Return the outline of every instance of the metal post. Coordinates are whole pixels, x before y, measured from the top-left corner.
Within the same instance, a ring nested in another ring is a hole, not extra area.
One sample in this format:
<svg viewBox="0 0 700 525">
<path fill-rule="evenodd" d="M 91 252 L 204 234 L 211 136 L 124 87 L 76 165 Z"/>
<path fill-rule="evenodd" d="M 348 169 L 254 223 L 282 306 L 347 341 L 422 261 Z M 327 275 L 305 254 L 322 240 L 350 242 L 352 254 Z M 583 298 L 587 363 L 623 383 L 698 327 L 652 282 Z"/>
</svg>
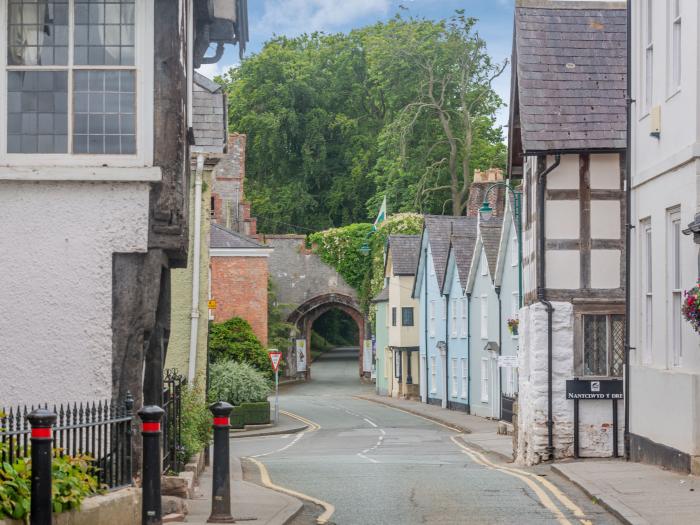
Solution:
<svg viewBox="0 0 700 525">
<path fill-rule="evenodd" d="M 617 458 L 619 457 L 618 444 L 618 403 L 617 399 L 612 399 L 612 408 L 613 412 L 612 416 L 613 438 L 613 457 Z"/>
<path fill-rule="evenodd" d="M 212 499 L 212 508 L 208 523 L 236 523 L 231 514 L 230 468 L 229 461 L 229 440 L 230 414 L 233 409 L 233 405 L 220 401 L 209 406 L 213 415 L 214 443 Z"/>
<path fill-rule="evenodd" d="M 130 391 L 127 392 L 124 404 L 126 413 L 130 418 L 126 423 L 125 461 L 126 468 L 125 470 L 123 482 L 129 484 L 133 482 L 133 465 L 132 444 L 133 442 L 132 437 L 133 427 L 132 423 L 133 419 L 133 412 L 134 400 Z"/>
<path fill-rule="evenodd" d="M 143 460 L 142 471 L 142 525 L 162 525 L 161 480 L 161 449 L 160 445 L 161 427 L 161 422 L 164 412 L 163 408 L 153 405 L 141 407 L 138 414 L 142 421 Z"/>
<path fill-rule="evenodd" d="M 31 426 L 31 486 L 30 519 L 31 525 L 52 525 L 52 446 L 53 442 L 52 427 L 56 423 L 57 415 L 52 411 L 40 408 L 31 412 L 27 417 Z"/>
<path fill-rule="evenodd" d="M 574 437 L 573 435 L 574 441 L 574 458 L 579 460 L 579 399 L 574 399 Z"/>
<path fill-rule="evenodd" d="M 279 371 L 278 367 L 275 371 L 275 393 L 274 416 L 274 420 L 276 424 L 279 424 Z"/>
</svg>

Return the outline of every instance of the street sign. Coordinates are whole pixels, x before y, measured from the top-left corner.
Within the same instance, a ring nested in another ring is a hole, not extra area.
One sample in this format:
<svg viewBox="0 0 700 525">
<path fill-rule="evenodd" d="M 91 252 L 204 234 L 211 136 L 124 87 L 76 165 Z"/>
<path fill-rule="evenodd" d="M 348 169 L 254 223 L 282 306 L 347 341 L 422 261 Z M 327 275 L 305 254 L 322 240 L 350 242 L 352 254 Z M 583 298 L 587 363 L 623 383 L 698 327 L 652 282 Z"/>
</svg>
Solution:
<svg viewBox="0 0 700 525">
<path fill-rule="evenodd" d="M 616 400 L 624 398 L 623 389 L 623 381 L 619 379 L 585 380 L 580 379 L 566 380 L 566 398 L 570 400 Z"/>
<path fill-rule="evenodd" d="M 272 365 L 273 371 L 277 372 L 282 355 L 282 353 L 274 349 L 269 351 L 269 355 Z"/>
<path fill-rule="evenodd" d="M 217 308 L 217 303 L 215 299 L 210 299 L 208 302 L 208 309 L 213 310 Z"/>
<path fill-rule="evenodd" d="M 518 359 L 517 355 L 508 355 L 506 356 L 498 356 L 498 367 L 503 368 L 505 367 L 510 368 L 518 368 Z"/>
</svg>

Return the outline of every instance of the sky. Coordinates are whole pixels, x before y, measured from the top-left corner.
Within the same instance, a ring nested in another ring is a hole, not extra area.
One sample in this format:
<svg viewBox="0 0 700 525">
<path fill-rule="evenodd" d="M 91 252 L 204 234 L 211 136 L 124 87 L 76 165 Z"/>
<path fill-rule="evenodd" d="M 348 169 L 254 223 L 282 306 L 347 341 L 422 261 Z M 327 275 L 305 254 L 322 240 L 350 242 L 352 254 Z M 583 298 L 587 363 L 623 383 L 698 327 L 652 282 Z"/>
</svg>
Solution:
<svg viewBox="0 0 700 525">
<path fill-rule="evenodd" d="M 487 43 L 489 53 L 498 62 L 511 56 L 514 0 L 293 0 L 248 0 L 250 41 L 246 49 L 247 56 L 259 51 L 265 42 L 275 35 L 294 36 L 315 31 L 330 33 L 345 32 L 391 18 L 400 10 L 400 6 L 408 7 L 408 13 L 414 16 L 435 19 L 448 18 L 458 9 L 464 9 L 467 16 L 478 18 L 477 30 Z M 237 46 L 227 46 L 220 63 L 202 66 L 198 71 L 211 78 L 239 64 L 238 50 Z M 506 104 L 509 100 L 510 78 L 509 68 L 494 83 L 494 87 Z M 503 107 L 498 116 L 498 124 L 505 125 L 508 119 L 508 109 Z"/>
</svg>

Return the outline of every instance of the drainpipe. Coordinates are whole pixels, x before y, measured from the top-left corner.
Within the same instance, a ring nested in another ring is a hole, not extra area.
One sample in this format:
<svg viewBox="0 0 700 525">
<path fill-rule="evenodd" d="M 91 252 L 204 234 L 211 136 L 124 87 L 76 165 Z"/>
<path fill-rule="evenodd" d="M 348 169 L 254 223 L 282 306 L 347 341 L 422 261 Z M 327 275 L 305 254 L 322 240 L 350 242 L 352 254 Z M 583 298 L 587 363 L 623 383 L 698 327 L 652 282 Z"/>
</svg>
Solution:
<svg viewBox="0 0 700 525">
<path fill-rule="evenodd" d="M 627 51 L 627 57 L 626 61 L 627 69 L 626 88 L 627 92 L 626 109 L 627 126 L 626 131 L 625 176 L 625 201 L 626 205 L 625 216 L 626 225 L 625 232 L 625 331 L 624 380 L 624 455 L 626 460 L 630 460 L 630 435 L 629 428 L 630 388 L 630 350 L 634 349 L 630 345 L 630 319 L 631 255 L 630 251 L 631 243 L 631 229 L 634 227 L 631 222 L 631 124 L 631 106 L 634 101 L 631 96 L 631 9 L 632 2 L 627 1 L 627 37 L 626 41 Z"/>
<path fill-rule="evenodd" d="M 427 281 L 428 277 L 428 271 L 427 248 L 424 248 L 424 279 L 423 283 L 424 297 L 424 317 L 425 321 L 424 326 L 425 354 L 425 403 L 429 405 L 429 367 L 428 363 L 429 359 L 428 350 L 428 289 L 427 291 L 428 283 Z"/>
<path fill-rule="evenodd" d="M 553 348 L 552 344 L 553 314 L 554 309 L 551 302 L 546 301 L 545 264 L 545 190 L 546 176 L 560 165 L 561 154 L 556 154 L 554 163 L 539 174 L 537 188 L 537 207 L 538 217 L 537 222 L 540 230 L 538 238 L 538 282 L 537 295 L 538 301 L 547 308 L 547 336 L 548 351 L 547 355 L 548 365 L 548 385 L 547 418 L 548 442 L 547 448 L 548 458 L 551 462 L 554 458 L 553 433 L 553 369 Z"/>
<path fill-rule="evenodd" d="M 470 401 L 471 397 L 471 293 L 467 293 L 467 316 L 468 320 L 467 341 L 467 364 L 468 362 L 467 370 L 468 374 L 467 393 L 467 401 L 468 413 L 471 414 L 471 405 Z"/>
<path fill-rule="evenodd" d="M 450 316 L 449 308 L 450 296 L 448 292 L 445 296 L 445 375 L 444 398 L 444 408 L 448 408 L 449 404 L 448 396 L 449 392 L 449 333 L 450 335 L 449 326 L 449 314 Z"/>
<path fill-rule="evenodd" d="M 204 162 L 204 157 L 198 154 L 196 168 L 194 207 L 194 231 L 192 275 L 192 293 L 190 343 L 188 369 L 188 384 L 193 385 L 195 380 L 198 334 L 198 324 L 200 315 L 199 308 L 200 282 L 201 227 L 202 189 L 202 178 Z"/>
<path fill-rule="evenodd" d="M 498 301 L 498 343 L 499 347 L 498 352 L 499 356 L 502 355 L 502 309 L 501 286 L 496 286 L 495 289 Z M 501 406 L 503 394 L 502 389 L 502 368 L 497 365 L 498 377 L 498 387 L 499 391 L 497 415 L 499 419 L 502 417 L 501 410 Z"/>
</svg>

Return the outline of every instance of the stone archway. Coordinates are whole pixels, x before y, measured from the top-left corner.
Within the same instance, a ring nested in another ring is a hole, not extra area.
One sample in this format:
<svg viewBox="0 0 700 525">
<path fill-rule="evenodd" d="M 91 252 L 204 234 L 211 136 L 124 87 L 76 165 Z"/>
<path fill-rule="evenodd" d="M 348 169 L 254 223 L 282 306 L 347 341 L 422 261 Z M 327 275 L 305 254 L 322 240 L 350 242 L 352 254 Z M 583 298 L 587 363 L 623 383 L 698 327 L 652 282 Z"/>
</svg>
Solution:
<svg viewBox="0 0 700 525">
<path fill-rule="evenodd" d="M 311 349 L 311 333 L 314 321 L 322 315 L 332 309 L 337 309 L 342 311 L 354 320 L 358 328 L 358 339 L 359 354 L 358 363 L 359 375 L 363 377 L 363 343 L 365 335 L 365 318 L 361 312 L 360 307 L 356 299 L 347 295 L 335 293 L 330 293 L 317 296 L 305 302 L 295 309 L 288 317 L 288 322 L 294 324 L 299 331 L 303 334 L 306 340 L 307 348 Z"/>
</svg>

